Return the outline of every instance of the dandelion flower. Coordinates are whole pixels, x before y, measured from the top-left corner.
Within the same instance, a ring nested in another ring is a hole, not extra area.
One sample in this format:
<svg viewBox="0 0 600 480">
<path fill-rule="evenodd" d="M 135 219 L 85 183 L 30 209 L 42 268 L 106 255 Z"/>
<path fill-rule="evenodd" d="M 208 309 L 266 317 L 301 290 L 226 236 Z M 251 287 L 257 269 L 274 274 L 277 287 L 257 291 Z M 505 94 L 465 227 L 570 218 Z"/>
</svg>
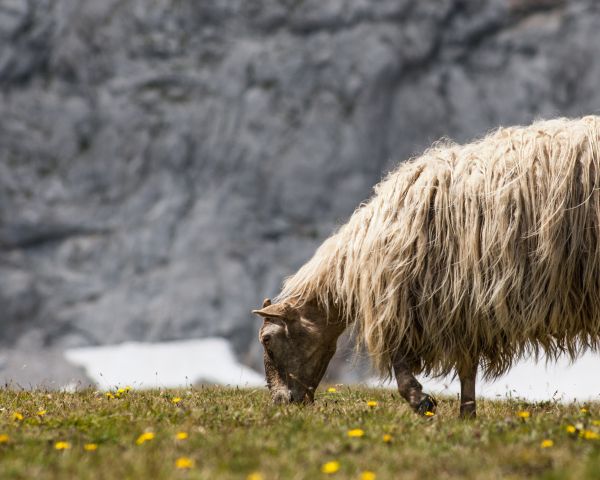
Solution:
<svg viewBox="0 0 600 480">
<path fill-rule="evenodd" d="M 541 442 L 540 447 L 543 448 L 549 448 L 554 446 L 554 444 L 553 440 L 549 439 L 545 439 Z"/>
<path fill-rule="evenodd" d="M 96 451 L 98 447 L 98 445 L 94 443 L 88 443 L 83 446 L 85 451 Z"/>
<path fill-rule="evenodd" d="M 126 392 L 127 391 L 123 388 L 119 388 L 117 391 L 118 394 L 122 394 Z"/>
<path fill-rule="evenodd" d="M 518 417 L 524 420 L 530 418 L 530 412 L 528 411 L 519 411 L 517 414 Z"/>
<path fill-rule="evenodd" d="M 8 442 L 10 439 L 9 435 L 5 434 L 0 434 L 0 444 L 4 443 L 8 443 Z"/>
<path fill-rule="evenodd" d="M 581 437 L 587 440 L 596 440 L 600 439 L 600 435 L 596 432 L 588 430 L 585 430 L 580 433 Z"/>
<path fill-rule="evenodd" d="M 390 434 L 384 434 L 383 437 L 383 441 L 386 443 L 391 443 L 393 439 L 392 435 Z"/>
<path fill-rule="evenodd" d="M 176 460 L 175 465 L 177 469 L 190 469 L 194 467 L 194 462 L 191 458 L 187 457 L 180 457 Z"/>
<path fill-rule="evenodd" d="M 360 476 L 360 480 L 374 480 L 376 479 L 376 475 L 374 472 L 370 471 L 363 471 Z"/>
<path fill-rule="evenodd" d="M 372 408 L 377 406 L 378 404 L 378 402 L 373 400 L 369 400 L 371 401 L 367 401 L 367 406 L 371 407 Z"/>
<path fill-rule="evenodd" d="M 589 413 L 589 410 L 586 408 L 584 407 L 580 409 L 580 413 L 585 414 Z"/>
<path fill-rule="evenodd" d="M 130 386 L 126 386 L 125 389 L 126 392 L 128 392 L 132 390 L 132 387 Z"/>
<path fill-rule="evenodd" d="M 47 411 L 47 410 L 42 409 L 37 412 L 37 416 L 42 417 L 46 415 Z"/>
<path fill-rule="evenodd" d="M 347 432 L 348 436 L 354 438 L 358 438 L 364 436 L 365 432 L 361 429 L 352 429 Z"/>
<path fill-rule="evenodd" d="M 114 399 L 115 397 L 115 395 L 111 392 L 106 392 L 105 395 L 108 399 Z"/>
<path fill-rule="evenodd" d="M 150 432 L 144 432 L 137 438 L 136 443 L 137 445 L 141 445 L 146 442 L 149 441 L 153 440 L 155 437 L 154 433 Z"/>
<path fill-rule="evenodd" d="M 176 433 L 176 439 L 179 440 L 184 440 L 188 438 L 188 433 L 181 431 Z"/>
<path fill-rule="evenodd" d="M 173 399 L 171 400 L 173 404 L 177 404 L 181 402 L 183 400 L 179 397 L 173 397 L 175 398 L 171 398 Z"/>
<path fill-rule="evenodd" d="M 71 446 L 69 442 L 63 441 L 57 441 L 56 443 L 55 441 L 54 448 L 57 450 L 66 450 L 71 448 Z"/>
<path fill-rule="evenodd" d="M 327 390 L 328 393 L 335 393 L 337 392 L 336 388 L 332 387 L 329 387 Z"/>
<path fill-rule="evenodd" d="M 12 416 L 12 419 L 15 421 L 22 421 L 24 418 L 23 414 L 22 414 L 19 412 L 14 412 Z"/>
<path fill-rule="evenodd" d="M 576 427 L 572 425 L 568 425 L 566 428 L 566 430 L 569 434 L 573 434 L 576 433 Z"/>
<path fill-rule="evenodd" d="M 600 420 L 594 420 L 593 419 L 592 424 L 595 426 L 600 426 Z"/>
<path fill-rule="evenodd" d="M 435 414 L 434 412 L 430 411 L 426 411 L 424 414 L 425 416 L 430 417 L 434 416 Z"/>
<path fill-rule="evenodd" d="M 264 479 L 263 475 L 259 472 L 252 472 L 254 473 L 250 473 L 246 478 L 246 480 L 264 480 Z"/>
<path fill-rule="evenodd" d="M 328 474 L 332 474 L 337 472 L 340 468 L 340 463 L 337 461 L 329 461 L 331 462 L 327 462 L 321 466 L 321 472 Z"/>
</svg>

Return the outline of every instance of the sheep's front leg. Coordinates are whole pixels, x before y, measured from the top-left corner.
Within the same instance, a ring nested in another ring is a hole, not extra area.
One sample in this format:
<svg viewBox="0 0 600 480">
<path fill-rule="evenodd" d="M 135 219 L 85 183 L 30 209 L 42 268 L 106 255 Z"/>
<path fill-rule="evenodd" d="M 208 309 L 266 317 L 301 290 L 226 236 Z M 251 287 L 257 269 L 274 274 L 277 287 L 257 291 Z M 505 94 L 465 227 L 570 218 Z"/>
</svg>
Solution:
<svg viewBox="0 0 600 480">
<path fill-rule="evenodd" d="M 476 418 L 476 395 L 475 391 L 477 368 L 477 364 L 474 366 L 462 368 L 458 370 L 458 374 L 461 385 L 460 410 L 460 418 Z"/>
<path fill-rule="evenodd" d="M 403 361 L 398 361 L 394 363 L 394 372 L 400 394 L 418 414 L 424 415 L 427 412 L 435 412 L 437 404 L 434 398 L 429 395 L 422 392 L 422 386 L 412 374 L 407 363 Z"/>
</svg>

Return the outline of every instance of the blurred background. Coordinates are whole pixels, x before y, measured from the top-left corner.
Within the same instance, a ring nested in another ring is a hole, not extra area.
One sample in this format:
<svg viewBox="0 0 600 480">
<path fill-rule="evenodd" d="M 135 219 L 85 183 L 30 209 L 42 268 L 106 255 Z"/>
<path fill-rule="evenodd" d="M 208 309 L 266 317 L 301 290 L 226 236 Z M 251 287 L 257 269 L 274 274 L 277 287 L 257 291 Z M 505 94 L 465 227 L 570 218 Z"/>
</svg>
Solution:
<svg viewBox="0 0 600 480">
<path fill-rule="evenodd" d="M 537 118 L 588 114 L 600 111 L 600 3 L 589 0 L 0 0 L 0 380 L 25 387 L 129 383 L 133 377 L 142 386 L 205 382 L 262 385 L 262 353 L 256 337 L 261 321 L 248 312 L 278 292 L 282 280 L 310 257 L 317 246 L 365 200 L 384 173 L 444 135 L 464 143 L 500 125 L 525 124 Z M 347 352 L 341 352 L 330 369 L 330 381 L 354 381 L 369 377 L 365 366 L 349 369 Z"/>
</svg>

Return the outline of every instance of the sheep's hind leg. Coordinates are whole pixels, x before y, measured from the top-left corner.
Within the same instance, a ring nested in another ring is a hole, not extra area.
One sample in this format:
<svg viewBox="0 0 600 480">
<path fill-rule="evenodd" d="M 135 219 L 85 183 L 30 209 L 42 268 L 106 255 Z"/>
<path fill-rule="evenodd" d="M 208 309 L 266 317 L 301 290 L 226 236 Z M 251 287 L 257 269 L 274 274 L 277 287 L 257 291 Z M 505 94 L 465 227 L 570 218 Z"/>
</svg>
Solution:
<svg viewBox="0 0 600 480">
<path fill-rule="evenodd" d="M 424 415 L 428 412 L 435 412 L 437 404 L 436 400 L 431 396 L 422 392 L 422 386 L 412 374 L 410 369 L 407 363 L 403 361 L 396 361 L 393 366 L 398 388 L 400 394 L 409 404 L 415 412 Z"/>
<path fill-rule="evenodd" d="M 458 374 L 461 385 L 460 408 L 460 418 L 476 418 L 476 395 L 475 391 L 477 368 L 476 363 L 475 366 L 459 369 Z"/>
</svg>

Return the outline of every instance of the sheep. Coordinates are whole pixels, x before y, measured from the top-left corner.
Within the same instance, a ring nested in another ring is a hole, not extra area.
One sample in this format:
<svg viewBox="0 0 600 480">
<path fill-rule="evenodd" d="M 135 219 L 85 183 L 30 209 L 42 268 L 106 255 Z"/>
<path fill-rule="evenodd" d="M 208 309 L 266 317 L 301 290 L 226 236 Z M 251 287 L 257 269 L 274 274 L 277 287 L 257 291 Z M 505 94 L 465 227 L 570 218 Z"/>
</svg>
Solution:
<svg viewBox="0 0 600 480">
<path fill-rule="evenodd" d="M 336 348 L 337 339 L 347 327 L 354 331 L 358 348 L 367 352 L 376 371 L 383 377 L 395 375 L 400 393 L 417 413 L 435 410 L 435 398 L 425 393 L 414 375 L 442 376 L 455 372 L 461 381 L 461 417 L 476 416 L 475 381 L 478 369 L 490 380 L 506 372 L 517 359 L 530 355 L 555 359 L 563 353 L 573 359 L 586 349 L 598 350 L 600 336 L 600 117 L 590 116 L 579 119 L 558 119 L 536 122 L 526 127 L 499 128 L 478 141 L 463 145 L 441 140 L 418 157 L 402 163 L 375 187 L 374 196 L 355 211 L 349 220 L 322 244 L 311 259 L 286 281 L 274 304 L 268 298 L 261 309 L 252 311 L 265 318 L 258 337 L 263 345 L 267 383 L 275 402 L 310 402 Z"/>
</svg>

